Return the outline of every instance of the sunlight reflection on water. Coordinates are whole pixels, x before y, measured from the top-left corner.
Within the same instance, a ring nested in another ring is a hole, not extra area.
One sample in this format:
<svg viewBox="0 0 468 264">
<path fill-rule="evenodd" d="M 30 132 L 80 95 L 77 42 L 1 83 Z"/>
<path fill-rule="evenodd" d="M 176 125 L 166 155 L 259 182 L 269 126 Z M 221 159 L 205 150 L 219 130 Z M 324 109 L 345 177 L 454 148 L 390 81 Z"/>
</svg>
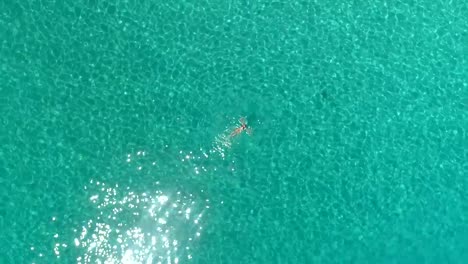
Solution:
<svg viewBox="0 0 468 264">
<path fill-rule="evenodd" d="M 92 178 L 84 188 L 89 195 L 88 201 L 93 209 L 87 211 L 86 215 L 91 215 L 89 219 L 84 219 L 82 225 L 73 229 L 73 241 L 64 241 L 57 233 L 54 237 L 56 242 L 54 249 L 55 256 L 59 259 L 67 247 L 75 247 L 79 255 L 75 261 L 80 264 L 97 263 L 180 263 L 192 259 L 197 241 L 203 233 L 204 225 L 203 217 L 210 206 L 211 200 L 201 198 L 199 194 L 188 192 L 181 186 L 175 189 L 163 188 L 158 180 L 151 191 L 138 192 L 128 185 L 104 182 Z M 226 127 L 224 131 L 216 136 L 208 149 L 200 148 L 196 150 L 179 150 L 174 159 L 194 174 L 198 176 L 208 172 L 220 173 L 218 169 L 220 158 L 225 161 L 227 152 L 232 147 L 232 139 L 229 135 L 233 127 Z M 132 173 L 149 172 L 154 168 L 160 167 L 160 162 L 147 151 L 140 150 L 135 153 L 126 154 L 123 162 L 130 166 Z M 229 169 L 234 170 L 235 164 L 232 160 Z"/>
<path fill-rule="evenodd" d="M 122 188 L 117 185 L 109 186 L 101 182 L 90 180 L 89 185 L 85 187 L 96 191 L 89 200 L 95 207 L 99 211 L 94 219 L 89 219 L 79 230 L 75 230 L 76 236 L 73 243 L 76 247 L 84 249 L 84 255 L 77 257 L 77 263 L 177 263 L 183 258 L 190 259 L 192 255 L 191 251 L 195 240 L 200 236 L 203 230 L 202 221 L 203 213 L 209 206 L 209 200 L 205 200 L 201 205 L 192 194 L 185 194 L 179 191 L 171 194 L 158 191 L 151 193 L 135 193 L 128 188 Z"/>
</svg>

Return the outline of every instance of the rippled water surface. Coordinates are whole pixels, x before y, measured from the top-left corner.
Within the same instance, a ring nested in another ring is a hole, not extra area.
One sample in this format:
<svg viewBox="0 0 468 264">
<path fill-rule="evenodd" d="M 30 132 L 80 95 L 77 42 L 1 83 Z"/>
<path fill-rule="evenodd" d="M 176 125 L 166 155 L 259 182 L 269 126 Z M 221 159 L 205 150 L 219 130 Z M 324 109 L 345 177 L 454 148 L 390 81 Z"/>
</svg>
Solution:
<svg viewBox="0 0 468 264">
<path fill-rule="evenodd" d="M 468 258 L 467 142 L 468 64 L 468 4 L 464 1 L 361 2 L 357 1 L 113 1 L 24 1 L 0 1 L 0 263 L 465 263 Z M 253 134 L 230 135 L 244 116 Z"/>
</svg>

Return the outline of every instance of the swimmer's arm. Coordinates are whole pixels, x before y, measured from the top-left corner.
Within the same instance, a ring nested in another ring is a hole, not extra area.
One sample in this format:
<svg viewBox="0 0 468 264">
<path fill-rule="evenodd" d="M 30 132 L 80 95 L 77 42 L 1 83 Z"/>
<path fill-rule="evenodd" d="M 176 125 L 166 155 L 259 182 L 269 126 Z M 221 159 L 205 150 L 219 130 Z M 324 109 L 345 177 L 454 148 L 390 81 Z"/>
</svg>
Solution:
<svg viewBox="0 0 468 264">
<path fill-rule="evenodd" d="M 239 122 L 243 125 L 247 124 L 246 123 L 245 120 L 245 117 L 241 117 L 239 120 Z"/>
</svg>

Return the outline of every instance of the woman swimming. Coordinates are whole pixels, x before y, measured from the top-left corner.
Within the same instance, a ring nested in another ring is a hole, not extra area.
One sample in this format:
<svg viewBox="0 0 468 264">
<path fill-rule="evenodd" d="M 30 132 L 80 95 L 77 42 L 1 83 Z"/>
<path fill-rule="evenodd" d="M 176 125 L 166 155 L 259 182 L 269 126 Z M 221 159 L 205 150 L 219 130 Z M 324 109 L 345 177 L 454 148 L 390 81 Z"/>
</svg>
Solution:
<svg viewBox="0 0 468 264">
<path fill-rule="evenodd" d="M 241 126 L 236 128 L 232 133 L 231 131 L 230 137 L 234 137 L 240 134 L 245 130 L 250 136 L 251 132 L 251 129 L 250 129 L 245 121 L 245 117 L 244 119 L 243 117 L 239 119 L 239 121 L 241 124 Z"/>
</svg>

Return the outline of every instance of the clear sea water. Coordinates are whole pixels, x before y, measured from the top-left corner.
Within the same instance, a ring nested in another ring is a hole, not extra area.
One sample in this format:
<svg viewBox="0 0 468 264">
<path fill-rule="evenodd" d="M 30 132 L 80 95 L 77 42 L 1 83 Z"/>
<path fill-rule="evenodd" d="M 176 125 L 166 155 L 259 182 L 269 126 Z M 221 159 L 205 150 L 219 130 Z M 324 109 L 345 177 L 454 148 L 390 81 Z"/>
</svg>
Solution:
<svg viewBox="0 0 468 264">
<path fill-rule="evenodd" d="M 0 263 L 468 263 L 468 155 L 467 151 L 468 103 L 468 2 L 460 0 L 368 1 L 232 1 L 228 0 L 194 1 L 7 0 L 0 3 Z M 245 115 L 253 134 L 229 138 L 229 133 Z"/>
</svg>

